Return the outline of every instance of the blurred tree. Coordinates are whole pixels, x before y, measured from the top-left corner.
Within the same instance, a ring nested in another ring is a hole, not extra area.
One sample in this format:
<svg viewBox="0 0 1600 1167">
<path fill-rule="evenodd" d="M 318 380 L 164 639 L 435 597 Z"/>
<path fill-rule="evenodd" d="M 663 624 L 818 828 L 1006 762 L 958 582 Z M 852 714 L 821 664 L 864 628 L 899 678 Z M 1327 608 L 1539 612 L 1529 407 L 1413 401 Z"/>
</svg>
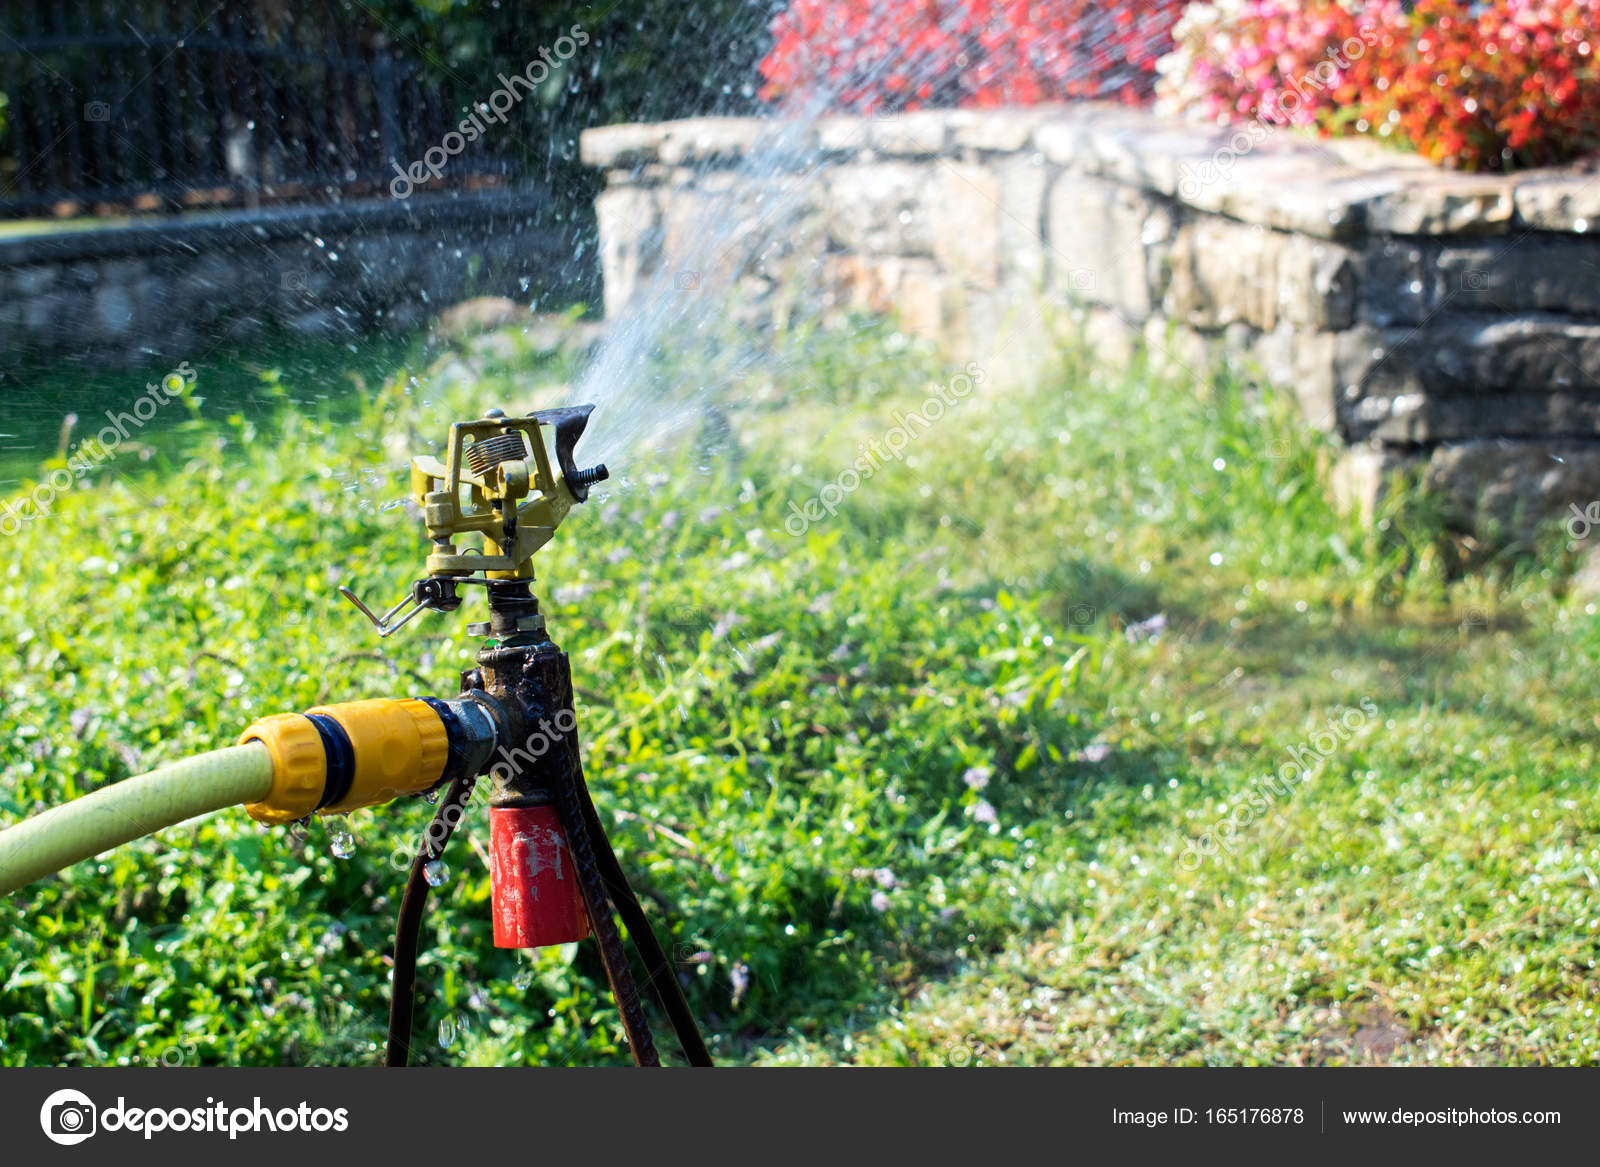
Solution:
<svg viewBox="0 0 1600 1167">
<path fill-rule="evenodd" d="M 353 0 L 334 6 L 344 19 L 365 19 L 386 35 L 392 51 L 417 63 L 440 85 L 452 109 L 465 110 L 500 87 L 499 75 L 519 72 L 578 24 L 590 41 L 555 70 L 547 83 L 508 116 L 508 124 L 493 129 L 487 147 L 503 162 L 509 176 L 546 187 L 552 195 L 549 224 L 566 234 L 577 266 L 570 275 L 586 296 L 598 292 L 592 204 L 602 179 L 579 162 L 578 137 L 583 129 L 617 122 L 662 120 L 706 114 L 748 114 L 759 108 L 757 65 L 770 44 L 769 23 L 781 3 L 775 0 L 603 0 L 591 3 L 527 4 L 504 0 Z M 306 8 L 295 6 L 293 19 L 304 20 Z"/>
</svg>

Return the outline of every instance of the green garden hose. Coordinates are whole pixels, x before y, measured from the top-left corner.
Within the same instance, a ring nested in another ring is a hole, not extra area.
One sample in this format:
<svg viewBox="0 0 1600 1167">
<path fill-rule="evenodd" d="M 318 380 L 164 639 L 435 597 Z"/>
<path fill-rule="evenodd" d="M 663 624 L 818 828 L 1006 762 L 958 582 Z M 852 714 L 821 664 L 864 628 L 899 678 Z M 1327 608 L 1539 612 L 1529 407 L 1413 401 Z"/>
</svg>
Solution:
<svg viewBox="0 0 1600 1167">
<path fill-rule="evenodd" d="M 0 894 L 8 894 L 45 876 L 124 843 L 208 812 L 265 799 L 273 786 L 273 761 L 266 745 L 255 741 L 202 754 L 108 786 L 0 831 Z"/>
</svg>

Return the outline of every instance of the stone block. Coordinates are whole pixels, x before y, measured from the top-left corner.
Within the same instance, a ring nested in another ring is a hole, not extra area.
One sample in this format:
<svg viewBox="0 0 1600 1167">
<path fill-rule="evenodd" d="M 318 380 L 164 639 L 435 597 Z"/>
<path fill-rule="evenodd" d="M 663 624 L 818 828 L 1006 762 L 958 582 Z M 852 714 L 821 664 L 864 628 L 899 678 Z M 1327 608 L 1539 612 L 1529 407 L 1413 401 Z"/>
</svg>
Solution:
<svg viewBox="0 0 1600 1167">
<path fill-rule="evenodd" d="M 834 246 L 866 255 L 933 256 L 932 224 L 928 194 L 932 172 L 929 167 L 897 162 L 843 164 L 832 169 L 825 178 L 829 232 Z"/>
<path fill-rule="evenodd" d="M 998 283 L 999 263 L 998 231 L 1001 212 L 1001 186 L 996 173 L 988 167 L 946 161 L 938 165 L 931 190 L 930 225 L 934 258 L 942 271 L 954 279 L 978 289 L 992 289 Z"/>
<path fill-rule="evenodd" d="M 1520 177 L 1516 183 L 1513 198 L 1519 223 L 1536 230 L 1582 234 L 1600 229 L 1600 190 L 1592 173 L 1556 171 L 1532 171 L 1532 177 Z"/>
<path fill-rule="evenodd" d="M 1042 291 L 1047 265 L 1045 210 L 1045 193 L 1049 176 L 1041 155 L 1031 154 L 1002 161 L 994 169 L 999 189 L 999 205 L 996 223 L 996 244 L 999 281 L 1021 295 L 1035 295 Z"/>
<path fill-rule="evenodd" d="M 580 136 L 580 157 L 585 165 L 601 168 L 630 167 L 657 160 L 660 146 L 667 133 L 667 127 L 659 124 L 619 124 L 584 130 Z"/>
<path fill-rule="evenodd" d="M 760 119 L 729 117 L 703 117 L 668 123 L 664 127 L 666 132 L 656 151 L 656 157 L 663 165 L 676 166 L 734 162 L 756 151 L 764 137 L 772 133 L 771 124 Z"/>
<path fill-rule="evenodd" d="M 1147 224 L 1158 213 L 1156 201 L 1143 193 L 1099 179 L 1061 173 L 1051 184 L 1048 197 L 1046 242 L 1052 290 L 1076 300 L 1108 306 L 1143 321 L 1154 308 L 1147 272 L 1147 256 L 1143 239 Z"/>
<path fill-rule="evenodd" d="M 1277 327 L 1280 321 L 1313 330 L 1335 330 L 1349 327 L 1355 316 L 1356 268 L 1345 246 L 1207 216 L 1182 225 L 1172 248 L 1170 281 L 1165 298 L 1165 309 L 1181 321 L 1200 328 L 1219 328 L 1238 321 L 1269 332 Z"/>
<path fill-rule="evenodd" d="M 1395 444 L 1424 445 L 1489 438 L 1600 437 L 1600 394 L 1500 394 L 1465 397 L 1443 397 L 1412 393 L 1391 397 L 1369 397 L 1358 403 L 1364 429 L 1372 439 Z"/>
<path fill-rule="evenodd" d="M 1052 116 L 1052 111 L 1020 108 L 1005 108 L 978 112 L 970 112 L 953 125 L 952 142 L 957 148 L 988 152 L 1015 153 L 1024 151 L 1029 145 L 1034 131 Z"/>
<path fill-rule="evenodd" d="M 1445 246 L 1438 254 L 1435 272 L 1435 291 L 1439 302 L 1453 310 L 1491 310 L 1503 312 L 1546 311 L 1593 315 L 1600 314 L 1600 240 L 1569 237 L 1526 238 L 1504 246 Z"/>
<path fill-rule="evenodd" d="M 1469 235 L 1504 234 L 1510 229 L 1515 209 L 1512 181 L 1500 177 L 1459 174 L 1445 171 L 1433 170 L 1412 174 L 1409 181 L 1393 195 L 1376 199 L 1367 206 L 1366 225 L 1369 231 L 1398 235 Z"/>
<path fill-rule="evenodd" d="M 885 156 L 932 156 L 942 153 L 946 144 L 948 124 L 951 115 L 945 111 L 929 110 L 898 114 L 870 119 L 867 140 L 876 151 Z"/>
<path fill-rule="evenodd" d="M 605 312 L 608 319 L 616 318 L 632 297 L 640 281 L 655 270 L 661 262 L 661 226 L 654 196 L 650 191 L 635 187 L 608 188 L 595 200 L 604 287 Z"/>
<path fill-rule="evenodd" d="M 43 264 L 20 269 L 12 273 L 11 281 L 16 295 L 31 296 L 41 294 L 55 285 L 58 277 L 58 270 L 54 265 Z"/>
<path fill-rule="evenodd" d="M 115 337 L 125 336 L 131 331 L 135 315 L 135 305 L 131 289 L 121 284 L 108 284 L 96 289 L 94 300 L 95 320 L 99 330 L 106 336 Z"/>
<path fill-rule="evenodd" d="M 1399 475 L 1413 473 L 1422 462 L 1422 457 L 1410 451 L 1396 449 L 1377 443 L 1361 443 L 1345 449 L 1334 464 L 1331 476 L 1330 488 L 1337 505 L 1366 519 L 1370 519 Z"/>
<path fill-rule="evenodd" d="M 911 334 L 939 339 L 944 324 L 945 296 L 948 282 L 930 259 L 887 256 L 830 255 L 823 263 L 823 278 L 829 293 L 827 302 L 833 316 L 845 313 L 897 315 L 902 327 Z"/>
<path fill-rule="evenodd" d="M 1579 322 L 1553 314 L 1529 314 L 1511 318 L 1488 316 L 1443 317 L 1418 330 L 1384 330 L 1378 334 L 1377 354 L 1362 378 L 1362 396 L 1414 393 L 1445 395 L 1490 394 L 1548 394 L 1600 391 L 1600 324 Z"/>
<path fill-rule="evenodd" d="M 1436 304 L 1438 243 L 1425 239 L 1384 238 L 1368 240 L 1354 258 L 1356 288 L 1355 319 L 1382 328 L 1404 324 L 1421 324 L 1429 318 Z"/>
<path fill-rule="evenodd" d="M 1600 441 L 1495 439 L 1445 444 L 1434 449 L 1427 459 L 1423 486 L 1452 500 L 1461 510 L 1499 525 L 1501 533 L 1515 538 L 1527 536 L 1536 521 L 1566 513 L 1574 505 L 1581 511 L 1600 496 Z"/>
</svg>

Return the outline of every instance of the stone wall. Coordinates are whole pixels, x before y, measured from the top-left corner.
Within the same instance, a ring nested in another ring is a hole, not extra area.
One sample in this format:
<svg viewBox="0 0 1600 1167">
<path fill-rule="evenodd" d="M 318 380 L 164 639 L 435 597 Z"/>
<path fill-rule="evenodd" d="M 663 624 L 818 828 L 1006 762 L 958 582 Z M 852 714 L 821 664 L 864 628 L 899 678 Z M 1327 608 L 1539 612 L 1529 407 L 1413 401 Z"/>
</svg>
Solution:
<svg viewBox="0 0 1600 1167">
<path fill-rule="evenodd" d="M 1080 106 L 1043 110 L 929 112 L 771 129 L 754 120 L 710 119 L 590 130 L 581 141 L 585 161 L 605 170 L 607 185 L 597 204 L 608 317 L 634 299 L 714 276 L 735 283 L 753 324 L 812 308 L 827 314 L 896 309 L 907 328 L 941 339 L 955 356 L 1036 370 L 1058 342 L 1048 322 L 1067 306 L 1096 346 L 1119 356 L 1142 344 L 1156 359 L 1199 374 L 1217 359 L 1295 394 L 1307 424 L 1335 434 L 1344 452 L 1335 481 L 1351 498 L 1370 502 L 1394 468 L 1412 467 L 1464 505 L 1513 524 L 1600 498 L 1600 244 L 1600 180 L 1574 169 L 1498 177 L 1456 175 L 1359 143 L 1324 146 L 1281 130 L 1234 135 L 1118 108 Z M 709 254 L 695 242 L 710 233 L 732 241 Z"/>
<path fill-rule="evenodd" d="M 193 359 L 198 351 L 275 326 L 319 336 L 378 329 L 411 330 L 454 301 L 475 293 L 500 293 L 526 300 L 528 287 L 542 288 L 561 259 L 551 236 L 528 225 L 541 202 L 532 195 L 488 193 L 153 219 L 119 226 L 69 229 L 0 238 L 0 371 L 64 358 L 122 365 Z"/>
</svg>

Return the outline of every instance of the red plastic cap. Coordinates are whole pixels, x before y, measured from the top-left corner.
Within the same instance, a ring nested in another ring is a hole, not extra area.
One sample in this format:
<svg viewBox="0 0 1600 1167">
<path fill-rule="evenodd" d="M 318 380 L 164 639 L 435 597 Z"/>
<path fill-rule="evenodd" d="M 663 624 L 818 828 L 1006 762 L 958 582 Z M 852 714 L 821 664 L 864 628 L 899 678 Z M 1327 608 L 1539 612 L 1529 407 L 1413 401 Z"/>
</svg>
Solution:
<svg viewBox="0 0 1600 1167">
<path fill-rule="evenodd" d="M 492 899 L 495 946 L 503 948 L 534 948 L 575 942 L 589 935 L 590 929 L 567 842 L 553 806 L 532 807 L 495 807 L 490 809 Z"/>
</svg>

